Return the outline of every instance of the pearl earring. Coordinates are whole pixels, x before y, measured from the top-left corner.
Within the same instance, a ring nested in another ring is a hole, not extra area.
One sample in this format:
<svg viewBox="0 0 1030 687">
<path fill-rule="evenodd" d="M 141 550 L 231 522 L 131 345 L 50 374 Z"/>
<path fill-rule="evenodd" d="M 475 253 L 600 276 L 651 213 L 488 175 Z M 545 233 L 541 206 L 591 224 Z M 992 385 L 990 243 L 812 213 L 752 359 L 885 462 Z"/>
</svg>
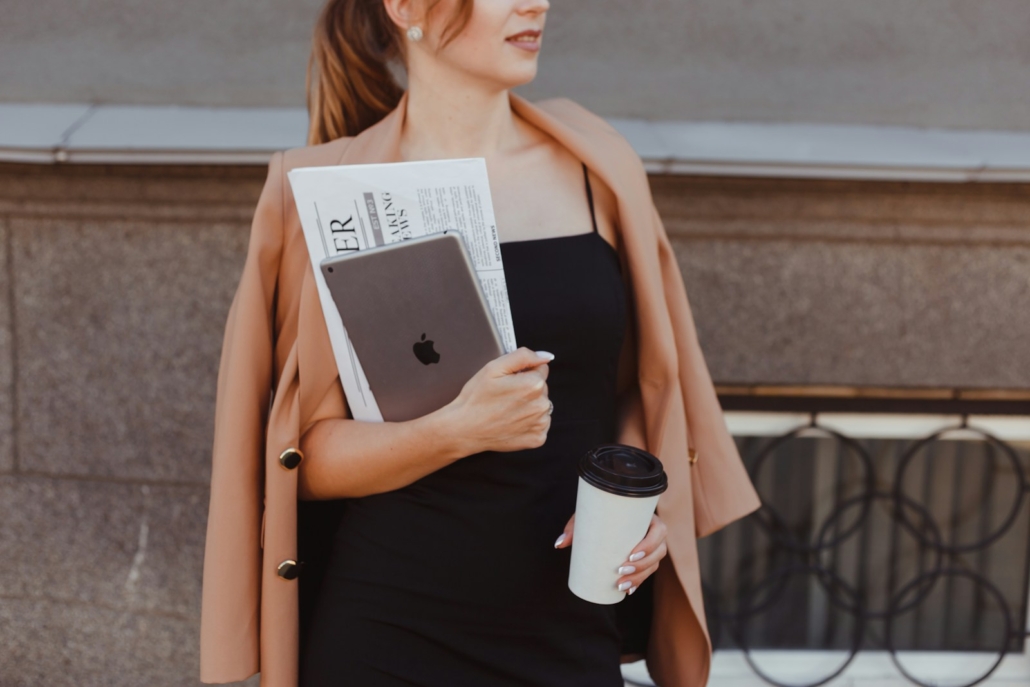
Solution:
<svg viewBox="0 0 1030 687">
<path fill-rule="evenodd" d="M 423 34 L 421 28 L 418 26 L 412 26 L 407 29 L 407 37 L 412 41 L 416 42 L 422 39 Z"/>
</svg>

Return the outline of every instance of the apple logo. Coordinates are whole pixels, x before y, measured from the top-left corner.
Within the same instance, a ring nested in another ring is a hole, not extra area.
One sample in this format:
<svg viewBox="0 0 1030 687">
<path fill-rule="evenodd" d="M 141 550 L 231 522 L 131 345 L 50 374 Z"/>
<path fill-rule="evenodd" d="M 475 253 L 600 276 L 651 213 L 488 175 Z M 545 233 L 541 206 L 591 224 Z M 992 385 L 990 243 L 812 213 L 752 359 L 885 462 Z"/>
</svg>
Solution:
<svg viewBox="0 0 1030 687">
<path fill-rule="evenodd" d="M 413 345 L 413 350 L 415 355 L 419 361 L 426 365 L 438 363 L 440 359 L 439 353 L 434 350 L 434 344 L 433 340 L 426 340 L 426 335 L 424 332 L 421 337 L 421 341 L 417 342 Z"/>
</svg>

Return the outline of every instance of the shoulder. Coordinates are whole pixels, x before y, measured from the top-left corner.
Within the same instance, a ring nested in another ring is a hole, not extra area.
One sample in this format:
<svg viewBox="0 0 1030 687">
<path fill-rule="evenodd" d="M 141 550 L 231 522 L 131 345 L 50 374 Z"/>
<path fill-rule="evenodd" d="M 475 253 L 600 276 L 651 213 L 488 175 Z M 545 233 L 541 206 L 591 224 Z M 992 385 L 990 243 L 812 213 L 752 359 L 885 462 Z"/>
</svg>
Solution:
<svg viewBox="0 0 1030 687">
<path fill-rule="evenodd" d="M 276 200 L 281 204 L 287 199 L 285 192 L 288 188 L 287 175 L 293 168 L 332 165 L 339 161 L 353 137 L 343 137 L 326 143 L 285 149 L 274 152 L 269 159 L 266 178 L 260 203 L 269 203 Z"/>
<path fill-rule="evenodd" d="M 295 168 L 313 166 L 323 166 L 336 164 L 342 156 L 344 151 L 353 139 L 353 136 L 346 136 L 324 143 L 293 148 L 282 151 L 282 172 L 286 173 Z"/>
<path fill-rule="evenodd" d="M 575 143 L 590 150 L 596 168 L 592 170 L 609 184 L 613 193 L 634 203 L 651 200 L 649 177 L 643 161 L 629 140 L 605 118 L 568 97 L 555 97 L 538 101 L 532 104 L 552 120 L 552 133 L 570 147 Z"/>
<path fill-rule="evenodd" d="M 296 208 L 287 177 L 289 171 L 297 167 L 332 165 L 342 157 L 343 152 L 353 137 L 344 137 L 327 143 L 280 150 L 273 153 L 269 159 L 265 182 L 258 200 L 251 229 L 251 244 L 282 244 L 290 230 L 299 231 L 299 221 L 296 217 Z"/>
<path fill-rule="evenodd" d="M 534 102 L 535 105 L 571 128 L 590 139 L 595 139 L 600 143 L 607 145 L 615 146 L 619 152 L 636 156 L 636 152 L 625 136 L 603 117 L 568 97 L 554 97 Z"/>
<path fill-rule="evenodd" d="M 629 192 L 637 192 L 648 184 L 648 176 L 643 162 L 636 150 L 624 135 L 603 117 L 568 97 L 555 97 L 538 101 L 532 104 L 568 129 L 571 135 L 590 148 L 600 169 L 610 184 L 621 186 L 626 185 Z"/>
<path fill-rule="evenodd" d="M 619 136 L 618 132 L 605 119 L 569 97 L 553 97 L 533 102 L 536 106 L 566 123 L 582 130 L 602 134 Z"/>
</svg>

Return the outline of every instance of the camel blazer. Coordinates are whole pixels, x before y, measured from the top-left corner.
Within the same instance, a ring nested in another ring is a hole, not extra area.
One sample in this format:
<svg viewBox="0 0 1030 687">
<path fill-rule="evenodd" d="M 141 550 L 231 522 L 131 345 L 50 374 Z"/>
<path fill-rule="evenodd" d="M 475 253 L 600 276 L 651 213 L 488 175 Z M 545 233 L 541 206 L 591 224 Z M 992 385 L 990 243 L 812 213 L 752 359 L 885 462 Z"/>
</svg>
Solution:
<svg viewBox="0 0 1030 687">
<path fill-rule="evenodd" d="M 298 531 L 297 454 L 292 452 L 305 430 L 320 418 L 349 417 L 290 186 L 284 173 L 293 167 L 399 161 L 399 140 L 408 100 L 405 93 L 395 110 L 357 136 L 273 154 L 253 220 L 243 273 L 228 315 L 218 375 L 211 485 L 203 575 L 200 639 L 200 680 L 208 684 L 241 680 L 261 671 L 261 687 L 295 687 L 298 679 L 299 633 L 297 558 Z M 661 687 L 701 687 L 707 683 L 712 649 L 705 622 L 696 540 L 755 510 L 761 504 L 728 431 L 699 343 L 678 264 L 653 200 L 643 163 L 628 142 L 603 119 L 564 97 L 532 103 L 511 92 L 513 111 L 560 142 L 613 190 L 617 200 L 621 256 L 632 294 L 638 381 L 618 417 L 617 441 L 646 449 L 662 459 L 670 484 L 658 501 L 657 514 L 666 522 L 668 554 L 654 575 L 653 608 L 646 658 L 651 675 Z M 691 462 L 688 447 L 697 451 Z"/>
</svg>

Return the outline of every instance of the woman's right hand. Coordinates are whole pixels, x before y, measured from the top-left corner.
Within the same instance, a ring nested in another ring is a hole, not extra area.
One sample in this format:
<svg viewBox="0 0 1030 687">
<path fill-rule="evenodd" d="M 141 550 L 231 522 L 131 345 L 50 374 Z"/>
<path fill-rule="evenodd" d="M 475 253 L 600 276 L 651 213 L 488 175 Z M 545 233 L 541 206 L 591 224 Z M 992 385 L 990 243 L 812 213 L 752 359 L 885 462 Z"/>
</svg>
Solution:
<svg viewBox="0 0 1030 687">
<path fill-rule="evenodd" d="M 449 428 L 463 445 L 463 454 L 470 455 L 483 451 L 514 451 L 541 446 L 546 440 L 551 421 L 547 382 L 548 363 L 554 356 L 541 350 L 540 355 L 524 346 L 487 363 L 466 383 L 457 397 L 443 409 L 450 418 Z"/>
</svg>

